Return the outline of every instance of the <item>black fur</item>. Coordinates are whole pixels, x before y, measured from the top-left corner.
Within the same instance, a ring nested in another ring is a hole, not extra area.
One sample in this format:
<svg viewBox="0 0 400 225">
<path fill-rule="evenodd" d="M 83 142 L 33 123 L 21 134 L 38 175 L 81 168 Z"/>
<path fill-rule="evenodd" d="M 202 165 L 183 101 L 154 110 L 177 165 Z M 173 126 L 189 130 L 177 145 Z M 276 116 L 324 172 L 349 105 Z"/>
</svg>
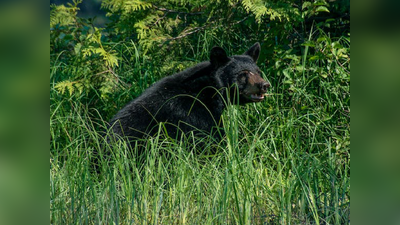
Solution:
<svg viewBox="0 0 400 225">
<path fill-rule="evenodd" d="M 211 50 L 210 57 L 210 61 L 203 62 L 176 74 L 166 77 L 157 82 L 146 90 L 142 95 L 130 102 L 113 117 L 110 122 L 113 133 L 123 136 L 127 136 L 131 140 L 141 139 L 150 136 L 154 136 L 159 130 L 159 126 L 161 121 L 169 137 L 178 138 L 181 133 L 187 134 L 193 132 L 199 136 L 202 132 L 210 133 L 214 127 L 221 127 L 220 119 L 226 105 L 228 88 L 233 93 L 237 93 L 236 86 L 239 90 L 240 95 L 239 100 L 240 104 L 252 102 L 249 96 L 244 96 L 244 90 L 249 87 L 249 74 L 255 75 L 260 83 L 257 83 L 258 93 L 265 93 L 267 87 L 265 82 L 260 76 L 260 71 L 256 64 L 260 50 L 260 45 L 257 43 L 242 55 L 228 57 L 225 51 L 219 47 L 215 47 Z"/>
</svg>

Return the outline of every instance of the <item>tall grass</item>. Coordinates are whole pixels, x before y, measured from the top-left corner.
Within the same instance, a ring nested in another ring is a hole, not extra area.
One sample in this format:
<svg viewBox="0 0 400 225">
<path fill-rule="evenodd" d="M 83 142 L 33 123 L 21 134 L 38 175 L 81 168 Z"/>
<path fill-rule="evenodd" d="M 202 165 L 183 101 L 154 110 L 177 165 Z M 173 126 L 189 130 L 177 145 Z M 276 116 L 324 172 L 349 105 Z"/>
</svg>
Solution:
<svg viewBox="0 0 400 225">
<path fill-rule="evenodd" d="M 283 76 L 276 74 L 267 75 L 273 86 L 270 96 L 265 102 L 243 106 L 229 106 L 223 116 L 226 137 L 215 147 L 217 151 L 200 151 L 196 139 L 177 141 L 158 136 L 147 140 L 144 157 L 139 158 L 121 142 L 106 144 L 100 132 L 105 129 L 101 111 L 92 105 L 79 100 L 79 96 L 65 97 L 51 88 L 51 109 L 50 190 L 50 224 L 284 224 L 347 224 L 350 220 L 350 180 L 349 119 L 343 110 L 348 110 L 349 104 L 344 96 L 349 84 L 338 82 L 335 74 L 324 78 L 304 68 L 321 68 L 321 72 L 330 73 L 326 63 L 338 70 L 343 67 L 333 62 L 303 60 L 302 69 L 289 63 Z M 138 62 L 131 67 L 121 69 L 120 74 L 128 76 L 142 74 L 140 57 L 136 52 L 131 52 Z M 105 104 L 117 104 L 117 108 L 125 103 L 130 92 L 126 91 L 114 97 L 114 102 Z M 52 80 L 63 71 L 59 62 L 52 66 Z M 132 87 L 128 89 L 138 95 L 144 88 Z M 200 56 L 208 55 L 199 48 L 193 49 Z M 105 150 L 109 153 L 108 158 L 98 156 Z M 305 51 L 302 57 L 306 59 L 309 52 Z M 147 74 L 148 77 L 157 77 L 157 74 Z M 138 80 L 146 83 L 143 76 Z M 344 70 L 337 75 L 346 75 Z M 157 70 L 149 68 L 147 73 Z"/>
</svg>

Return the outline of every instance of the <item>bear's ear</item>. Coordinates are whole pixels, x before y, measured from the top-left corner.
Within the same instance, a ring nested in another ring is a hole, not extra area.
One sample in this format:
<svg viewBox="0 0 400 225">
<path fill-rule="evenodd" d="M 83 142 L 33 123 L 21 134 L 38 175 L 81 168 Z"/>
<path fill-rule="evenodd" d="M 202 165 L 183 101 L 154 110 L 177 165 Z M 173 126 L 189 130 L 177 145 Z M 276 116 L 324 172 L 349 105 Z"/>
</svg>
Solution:
<svg viewBox="0 0 400 225">
<path fill-rule="evenodd" d="M 211 49 L 210 57 L 210 61 L 213 66 L 218 67 L 224 64 L 229 61 L 229 56 L 228 58 L 227 54 L 223 48 L 219 47 L 216 46 Z"/>
<path fill-rule="evenodd" d="M 260 52 L 260 47 L 261 49 L 259 42 L 256 42 L 253 46 L 248 49 L 248 50 L 243 54 L 248 55 L 252 58 L 254 62 L 257 62 Z"/>
</svg>

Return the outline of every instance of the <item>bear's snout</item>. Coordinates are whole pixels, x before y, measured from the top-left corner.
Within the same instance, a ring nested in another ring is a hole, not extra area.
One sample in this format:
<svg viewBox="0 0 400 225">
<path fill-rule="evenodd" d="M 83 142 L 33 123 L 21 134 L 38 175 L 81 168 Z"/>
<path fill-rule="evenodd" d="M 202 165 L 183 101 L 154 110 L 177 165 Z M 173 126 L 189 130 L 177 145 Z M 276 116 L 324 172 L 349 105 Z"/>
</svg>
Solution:
<svg viewBox="0 0 400 225">
<path fill-rule="evenodd" d="M 248 78 L 246 86 L 242 93 L 245 98 L 251 102 L 258 102 L 263 100 L 265 94 L 270 86 L 270 83 L 266 81 L 258 74 L 251 72 L 248 73 Z"/>
<path fill-rule="evenodd" d="M 260 87 L 260 91 L 263 93 L 266 93 L 269 87 L 270 87 L 270 83 L 269 83 L 265 81 L 264 81 L 260 83 L 259 82 Z"/>
</svg>

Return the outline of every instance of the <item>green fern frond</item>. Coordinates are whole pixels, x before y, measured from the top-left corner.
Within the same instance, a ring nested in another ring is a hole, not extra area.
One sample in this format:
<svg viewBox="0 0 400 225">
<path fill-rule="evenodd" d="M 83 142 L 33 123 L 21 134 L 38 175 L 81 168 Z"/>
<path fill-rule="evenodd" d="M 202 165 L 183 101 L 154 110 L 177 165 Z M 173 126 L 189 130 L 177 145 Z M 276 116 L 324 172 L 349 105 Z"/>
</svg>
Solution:
<svg viewBox="0 0 400 225">
<path fill-rule="evenodd" d="M 79 9 L 78 4 L 79 4 L 83 1 L 73 1 L 73 4 L 69 3 L 68 4 L 67 6 L 63 5 L 51 5 L 50 18 L 50 27 L 53 27 L 57 25 L 66 26 L 74 24 L 76 20 L 77 13 Z"/>
<path fill-rule="evenodd" d="M 152 4 L 148 2 L 144 1 L 136 0 L 104 0 L 101 7 L 109 9 L 110 11 L 114 13 L 120 11 L 124 14 L 128 14 L 136 11 L 145 10 L 152 7 Z"/>
<path fill-rule="evenodd" d="M 75 89 L 73 85 L 74 85 L 75 81 L 70 81 L 66 80 L 68 81 L 63 81 L 59 82 L 55 85 L 55 89 L 62 94 L 64 94 L 66 90 L 68 90 L 70 95 L 72 95 Z"/>
<path fill-rule="evenodd" d="M 261 22 L 262 19 L 267 16 L 270 20 L 274 20 L 278 19 L 280 21 L 284 20 L 289 21 L 293 18 L 293 15 L 299 15 L 299 11 L 291 7 L 278 7 L 277 3 L 272 3 L 267 1 L 259 0 L 242 0 L 241 3 L 244 8 L 248 13 L 252 13 L 254 15 L 257 22 Z"/>
</svg>

